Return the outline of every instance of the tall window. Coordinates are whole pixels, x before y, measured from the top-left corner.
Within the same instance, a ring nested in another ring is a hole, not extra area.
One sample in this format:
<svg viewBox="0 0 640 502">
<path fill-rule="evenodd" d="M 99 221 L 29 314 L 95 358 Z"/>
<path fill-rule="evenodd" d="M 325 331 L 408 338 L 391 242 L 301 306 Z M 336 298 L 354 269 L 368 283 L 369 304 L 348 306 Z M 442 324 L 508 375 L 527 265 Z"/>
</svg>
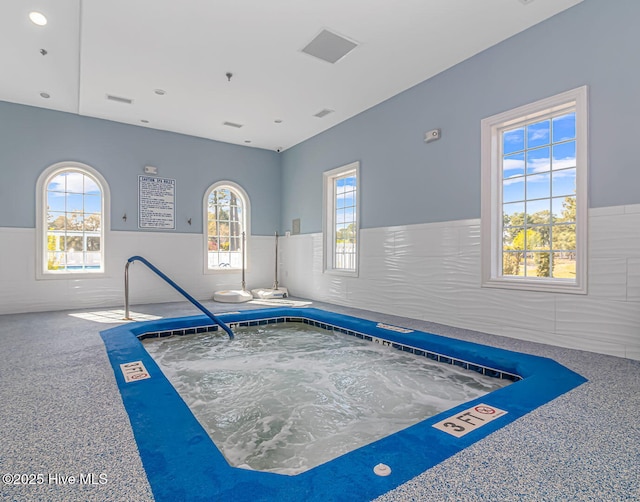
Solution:
<svg viewBox="0 0 640 502">
<path fill-rule="evenodd" d="M 324 173 L 324 193 L 325 219 L 324 224 L 325 246 L 325 270 L 350 275 L 357 275 L 358 263 L 359 213 L 358 195 L 359 161 Z"/>
<path fill-rule="evenodd" d="M 97 274 L 104 273 L 105 228 L 108 203 L 108 190 L 105 180 L 94 170 L 87 165 L 69 162 L 55 165 L 46 170 L 38 179 L 38 218 L 39 250 L 38 255 L 40 266 L 38 272 L 39 277 L 54 277 L 66 274 Z"/>
<path fill-rule="evenodd" d="M 483 136 L 483 285 L 586 293 L 586 207 L 587 203 L 586 176 L 586 88 L 581 88 L 486 119 L 482 122 Z"/>
<path fill-rule="evenodd" d="M 205 195 L 206 221 L 206 270 L 225 270 L 240 269 L 242 265 L 242 233 L 245 232 L 245 238 L 248 239 L 248 199 L 246 193 L 239 186 L 229 182 L 224 182 L 213 185 Z"/>
</svg>

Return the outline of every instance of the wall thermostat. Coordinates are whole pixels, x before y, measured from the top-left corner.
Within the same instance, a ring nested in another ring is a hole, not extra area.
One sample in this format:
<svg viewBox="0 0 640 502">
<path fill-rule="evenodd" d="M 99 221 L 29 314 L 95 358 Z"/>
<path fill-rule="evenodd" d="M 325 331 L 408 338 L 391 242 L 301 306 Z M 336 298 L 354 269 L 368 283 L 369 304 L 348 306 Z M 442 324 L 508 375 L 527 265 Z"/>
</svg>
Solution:
<svg viewBox="0 0 640 502">
<path fill-rule="evenodd" d="M 427 143 L 440 139 L 441 135 L 441 130 L 439 129 L 434 129 L 425 133 L 425 137 L 424 141 Z"/>
</svg>

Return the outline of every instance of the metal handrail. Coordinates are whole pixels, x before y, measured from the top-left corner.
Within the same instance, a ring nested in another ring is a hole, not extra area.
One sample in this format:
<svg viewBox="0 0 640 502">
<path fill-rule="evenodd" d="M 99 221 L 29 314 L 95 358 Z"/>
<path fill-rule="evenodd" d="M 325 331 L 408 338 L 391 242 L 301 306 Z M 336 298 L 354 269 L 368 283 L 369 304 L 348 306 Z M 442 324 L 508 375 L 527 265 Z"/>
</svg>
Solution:
<svg viewBox="0 0 640 502">
<path fill-rule="evenodd" d="M 132 256 L 126 261 L 124 278 L 125 288 L 125 320 L 131 320 L 129 313 L 129 284 L 128 273 L 129 265 L 135 261 L 139 261 L 143 263 L 182 295 L 189 301 L 223 329 L 224 329 L 231 339 L 235 338 L 232 331 L 227 325 L 208 310 L 194 298 L 172 280 L 165 274 L 143 257 L 139 256 Z"/>
</svg>

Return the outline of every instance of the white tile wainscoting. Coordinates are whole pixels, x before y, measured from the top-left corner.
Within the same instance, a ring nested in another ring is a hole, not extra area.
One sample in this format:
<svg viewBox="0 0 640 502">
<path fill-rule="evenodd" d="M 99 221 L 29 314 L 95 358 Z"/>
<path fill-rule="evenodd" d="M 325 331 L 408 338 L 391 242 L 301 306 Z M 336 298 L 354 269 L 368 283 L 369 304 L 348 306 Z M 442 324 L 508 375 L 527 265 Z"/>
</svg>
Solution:
<svg viewBox="0 0 640 502">
<path fill-rule="evenodd" d="M 593 209 L 589 211 L 589 236 L 588 295 L 581 295 L 504 290 L 480 287 L 480 219 L 361 230 L 359 278 L 344 277 L 323 273 L 323 242 L 321 233 L 291 236 L 281 239 L 281 259 L 280 282 L 292 295 L 449 325 L 527 340 L 640 360 L 640 204 Z"/>
<path fill-rule="evenodd" d="M 0 227 L 0 314 L 72 309 L 79 308 L 123 306 L 124 302 L 124 269 L 127 259 L 133 255 L 142 255 L 198 300 L 212 299 L 213 291 L 229 289 L 239 289 L 241 285 L 241 273 L 237 271 L 205 274 L 203 262 L 204 245 L 202 235 L 182 233 L 113 231 L 108 235 L 107 248 L 106 276 L 93 278 L 74 278 L 36 280 L 35 229 Z M 131 305 L 184 300 L 182 296 L 140 262 L 135 262 L 129 268 L 130 300 Z M 246 273 L 247 288 L 270 287 L 273 283 L 274 257 L 274 238 L 269 236 L 250 236 L 247 245 L 247 262 L 251 264 Z"/>
</svg>

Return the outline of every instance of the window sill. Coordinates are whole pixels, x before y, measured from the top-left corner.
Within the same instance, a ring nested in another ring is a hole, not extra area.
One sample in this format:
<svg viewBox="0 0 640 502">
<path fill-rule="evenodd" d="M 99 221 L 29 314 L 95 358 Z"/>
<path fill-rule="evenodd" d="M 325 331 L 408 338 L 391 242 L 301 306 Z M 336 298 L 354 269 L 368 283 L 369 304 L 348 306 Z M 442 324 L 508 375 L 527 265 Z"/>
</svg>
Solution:
<svg viewBox="0 0 640 502">
<path fill-rule="evenodd" d="M 325 273 L 329 275 L 341 276 L 346 277 L 354 277 L 358 278 L 359 274 L 358 270 L 349 270 L 329 269 L 325 269 L 324 272 Z"/>
<path fill-rule="evenodd" d="M 102 279 L 108 277 L 105 271 L 97 271 L 95 272 L 41 272 L 36 275 L 36 280 L 63 280 L 86 279 Z"/>
<path fill-rule="evenodd" d="M 561 281 L 541 279 L 502 278 L 494 278 L 483 281 L 482 287 L 503 289 L 553 293 L 572 294 L 587 294 L 587 289 L 586 284 L 582 285 L 571 281 Z"/>
</svg>

